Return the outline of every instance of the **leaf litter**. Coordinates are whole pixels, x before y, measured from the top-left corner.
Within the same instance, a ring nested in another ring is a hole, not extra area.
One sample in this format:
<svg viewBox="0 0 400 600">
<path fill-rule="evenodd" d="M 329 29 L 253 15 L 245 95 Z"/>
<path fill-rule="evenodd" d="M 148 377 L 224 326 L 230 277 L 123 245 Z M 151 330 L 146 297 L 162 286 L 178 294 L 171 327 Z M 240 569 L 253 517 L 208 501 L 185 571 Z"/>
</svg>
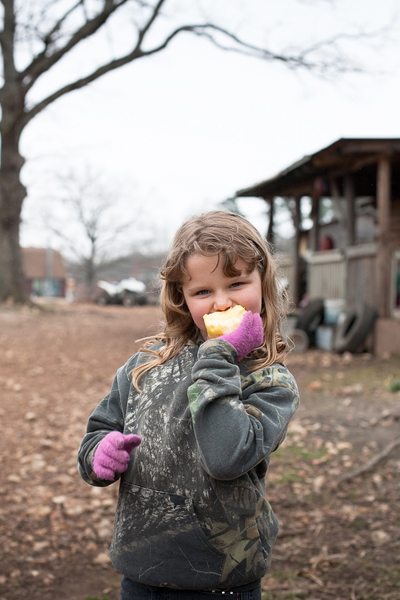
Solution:
<svg viewBox="0 0 400 600">
<path fill-rule="evenodd" d="M 158 307 L 102 307 L 66 304 L 46 311 L 0 307 L 0 382 L 2 433 L 3 481 L 0 490 L 0 544 L 5 549 L 0 572 L 0 600 L 84 600 L 90 596 L 118 600 L 120 576 L 111 565 L 108 553 L 119 486 L 92 488 L 79 479 L 76 469 L 76 454 L 89 414 L 109 389 L 116 370 L 139 348 L 136 340 L 155 331 L 161 315 Z M 285 441 L 272 458 L 267 487 L 267 494 L 281 524 L 270 573 L 263 580 L 263 600 L 305 599 L 310 600 L 397 600 L 400 586 L 400 486 L 399 405 L 400 395 L 396 385 L 388 385 L 400 376 L 400 357 L 375 358 L 371 355 L 338 355 L 311 349 L 303 354 L 290 354 L 286 363 L 298 381 L 302 402 Z"/>
</svg>

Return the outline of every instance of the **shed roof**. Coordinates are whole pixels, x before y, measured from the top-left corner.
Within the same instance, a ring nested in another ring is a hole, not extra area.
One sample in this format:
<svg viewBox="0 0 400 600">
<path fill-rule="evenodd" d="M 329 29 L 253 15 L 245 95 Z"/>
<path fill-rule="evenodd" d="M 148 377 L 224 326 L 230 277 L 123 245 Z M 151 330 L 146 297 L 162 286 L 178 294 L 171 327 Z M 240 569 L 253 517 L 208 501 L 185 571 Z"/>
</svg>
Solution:
<svg viewBox="0 0 400 600">
<path fill-rule="evenodd" d="M 66 271 L 61 254 L 57 251 L 49 248 L 39 248 L 30 247 L 26 248 L 22 248 L 22 256 L 23 270 L 24 274 L 27 279 L 43 279 L 47 278 L 54 279 L 65 279 L 66 275 Z"/>
<path fill-rule="evenodd" d="M 324 194 L 330 194 L 330 182 L 332 178 L 338 178 L 351 173 L 354 177 L 357 195 L 375 195 L 376 189 L 376 164 L 381 155 L 392 155 L 392 162 L 395 167 L 392 174 L 392 195 L 400 195 L 400 138 L 342 138 L 313 154 L 305 156 L 271 178 L 236 192 L 235 197 L 261 197 L 267 199 L 277 196 L 293 196 L 299 194 L 308 195 L 312 194 L 316 179 L 322 177 L 324 186 Z"/>
</svg>

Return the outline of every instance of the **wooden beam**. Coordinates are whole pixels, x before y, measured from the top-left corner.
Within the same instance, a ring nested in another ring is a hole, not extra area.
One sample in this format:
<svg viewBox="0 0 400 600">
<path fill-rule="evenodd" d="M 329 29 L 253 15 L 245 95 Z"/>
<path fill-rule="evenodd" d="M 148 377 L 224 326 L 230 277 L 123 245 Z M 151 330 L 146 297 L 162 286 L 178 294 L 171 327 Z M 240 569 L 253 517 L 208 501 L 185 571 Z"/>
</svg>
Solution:
<svg viewBox="0 0 400 600">
<path fill-rule="evenodd" d="M 267 233 L 266 238 L 269 243 L 273 244 L 274 242 L 274 199 L 272 196 L 269 200 L 270 209 L 269 214 L 269 220 Z"/>
<path fill-rule="evenodd" d="M 331 155 L 326 155 L 318 156 L 314 158 L 312 163 L 314 168 L 328 170 L 326 169 L 341 168 L 349 168 L 354 160 L 354 156 L 349 156 L 335 155 L 329 154 Z"/>
<path fill-rule="evenodd" d="M 276 196 L 288 197 L 307 196 L 312 196 L 313 190 L 313 186 L 312 184 L 313 180 L 308 178 L 306 181 L 302 182 L 285 184 L 285 186 L 281 188 L 276 192 Z"/>
<path fill-rule="evenodd" d="M 293 266 L 294 270 L 293 281 L 292 300 L 295 306 L 299 306 L 298 305 L 301 299 L 300 296 L 300 257 L 299 253 L 300 247 L 300 239 L 302 227 L 301 226 L 301 196 L 297 196 L 295 199 L 294 226 L 295 230 L 293 254 Z"/>
<path fill-rule="evenodd" d="M 346 155 L 360 153 L 360 154 L 371 153 L 387 153 L 388 155 L 393 152 L 400 152 L 400 139 L 387 139 L 385 140 L 357 140 L 347 143 L 341 150 L 341 154 Z"/>
<path fill-rule="evenodd" d="M 361 159 L 353 160 L 355 159 L 350 160 L 336 168 L 332 169 L 329 174 L 331 178 L 339 178 L 344 176 L 350 173 L 356 173 L 365 167 L 378 162 L 381 155 L 373 154 Z"/>
<path fill-rule="evenodd" d="M 346 202 L 346 220 L 347 246 L 353 246 L 355 243 L 355 198 L 354 181 L 352 175 L 346 175 L 344 178 L 344 195 Z"/>
<path fill-rule="evenodd" d="M 390 156 L 383 156 L 379 159 L 377 171 L 377 202 L 378 224 L 378 237 L 376 265 L 376 280 L 377 308 L 380 318 L 390 318 L 390 286 L 391 264 L 391 249 L 389 237 L 390 229 L 391 189 L 391 160 Z"/>
<path fill-rule="evenodd" d="M 336 212 L 340 223 L 340 226 L 343 227 L 344 217 L 343 213 L 342 196 L 340 192 L 339 183 L 337 178 L 331 177 L 329 182 L 330 190 L 330 195 Z"/>
<path fill-rule="evenodd" d="M 310 248 L 313 252 L 318 251 L 319 245 L 319 239 L 320 235 L 319 233 L 320 229 L 319 218 L 319 201 L 321 196 L 321 192 L 316 181 L 316 185 L 314 187 L 314 192 L 311 199 L 312 200 L 311 213 L 310 215 L 312 220 L 313 224 L 312 228 L 310 232 Z"/>
</svg>

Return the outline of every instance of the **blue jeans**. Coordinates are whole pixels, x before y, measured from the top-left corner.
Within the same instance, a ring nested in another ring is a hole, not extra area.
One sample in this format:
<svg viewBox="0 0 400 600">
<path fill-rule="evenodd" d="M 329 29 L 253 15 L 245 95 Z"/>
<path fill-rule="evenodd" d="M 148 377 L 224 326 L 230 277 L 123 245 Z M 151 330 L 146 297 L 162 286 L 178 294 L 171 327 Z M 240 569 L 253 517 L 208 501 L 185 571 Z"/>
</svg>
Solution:
<svg viewBox="0 0 400 600">
<path fill-rule="evenodd" d="M 215 600 L 261 600 L 261 582 L 256 582 L 253 589 L 242 591 L 233 591 L 227 590 L 223 592 L 219 590 L 215 592 L 209 591 L 183 590 L 177 590 L 170 588 L 160 588 L 144 585 L 133 581 L 124 576 L 121 583 L 121 600 Z"/>
</svg>

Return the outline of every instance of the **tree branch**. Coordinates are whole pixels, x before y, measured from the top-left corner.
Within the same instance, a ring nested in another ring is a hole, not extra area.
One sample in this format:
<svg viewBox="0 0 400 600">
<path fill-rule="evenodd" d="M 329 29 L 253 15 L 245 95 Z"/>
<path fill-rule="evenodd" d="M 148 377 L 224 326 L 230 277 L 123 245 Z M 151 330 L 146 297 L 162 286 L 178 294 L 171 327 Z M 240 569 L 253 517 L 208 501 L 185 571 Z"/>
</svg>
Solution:
<svg viewBox="0 0 400 600">
<path fill-rule="evenodd" d="M 55 33 L 59 31 L 63 23 L 78 7 L 82 5 L 82 0 L 78 0 L 76 4 L 71 6 L 71 8 L 66 11 L 58 20 L 54 25 L 50 31 L 45 35 L 43 40 L 47 48 L 48 44 L 50 44 Z"/>
<path fill-rule="evenodd" d="M 164 4 L 165 0 L 159 0 L 155 7 L 153 12 L 150 18 L 145 26 L 139 31 L 138 42 L 136 48 L 140 48 L 142 42 L 146 34 L 157 17 L 158 16 L 162 6 Z"/>
<path fill-rule="evenodd" d="M 348 34 L 346 33 L 337 35 L 317 43 L 301 51 L 298 56 L 302 64 L 307 64 L 306 57 L 314 53 L 327 48 L 335 48 L 337 53 L 338 53 L 337 47 L 338 42 L 345 41 L 349 41 L 365 39 L 371 39 L 376 37 L 387 31 L 387 27 L 373 32 L 360 32 L 352 34 Z M 354 64 L 344 60 L 344 58 L 340 58 L 338 54 L 338 60 L 333 63 L 333 64 L 327 61 L 323 61 L 319 63 L 313 62 L 308 63 L 310 69 L 318 69 L 318 71 L 322 73 L 329 69 L 334 68 L 336 72 L 361 72 L 362 69 Z"/>
<path fill-rule="evenodd" d="M 69 249 L 76 257 L 80 261 L 86 260 L 85 254 L 79 251 L 76 244 L 74 240 L 69 239 L 63 232 L 61 229 L 59 229 L 50 223 L 49 223 L 47 219 L 45 221 L 46 228 L 56 235 L 64 242 L 65 242 Z"/>
<path fill-rule="evenodd" d="M 50 44 L 54 43 L 53 36 L 57 31 L 60 24 L 67 18 L 68 14 L 66 13 L 59 19 L 50 32 L 44 36 L 45 49 L 41 53 L 37 55 L 21 74 L 21 80 L 27 80 L 27 88 L 32 86 L 39 76 L 46 72 L 66 54 L 80 42 L 96 33 L 115 11 L 129 0 L 104 0 L 103 10 L 92 19 L 86 21 L 71 37 L 65 45 L 52 53 L 48 54 Z M 70 14 L 82 3 L 77 1 L 77 4 L 67 11 Z"/>
<path fill-rule="evenodd" d="M 341 34 L 315 44 L 298 53 L 275 53 L 268 49 L 248 43 L 226 29 L 211 23 L 185 25 L 177 28 L 168 36 L 162 44 L 151 50 L 142 53 L 144 57 L 158 52 L 166 48 L 169 43 L 182 32 L 189 32 L 201 37 L 205 37 L 219 48 L 230 52 L 234 52 L 268 61 L 280 61 L 290 68 L 304 68 L 322 73 L 332 70 L 343 72 L 358 72 L 361 68 L 340 58 L 337 51 L 338 58 L 319 62 L 306 59 L 313 53 L 323 49 L 335 47 L 340 41 L 347 40 L 367 39 L 375 37 L 383 31 L 381 30 L 375 32 L 351 34 Z M 213 33 L 221 34 L 235 43 L 233 46 L 224 45 L 214 37 Z"/>
<path fill-rule="evenodd" d="M 340 34 L 322 42 L 313 45 L 298 53 L 276 53 L 264 48 L 246 42 L 226 29 L 211 23 L 185 25 L 178 27 L 168 35 L 162 43 L 152 49 L 144 51 L 140 48 L 146 34 L 159 14 L 162 6 L 166 0 L 159 0 L 146 24 L 138 33 L 138 40 L 133 50 L 125 56 L 113 60 L 98 68 L 90 74 L 65 86 L 47 97 L 30 109 L 26 111 L 22 121 L 24 125 L 50 104 L 62 96 L 72 91 L 82 88 L 105 74 L 129 63 L 134 60 L 160 52 L 168 46 L 173 39 L 183 32 L 188 32 L 198 36 L 206 38 L 218 47 L 226 51 L 235 52 L 268 61 L 278 61 L 293 69 L 300 68 L 316 71 L 321 75 L 333 70 L 337 72 L 358 72 L 360 68 L 340 57 L 338 49 L 335 56 L 318 62 L 307 58 L 312 54 L 322 49 L 335 47 L 339 41 L 357 39 L 361 37 L 370 38 L 378 33 Z M 32 77 L 32 70 L 35 63 L 35 77 L 49 68 L 77 43 L 97 31 L 115 9 L 109 7 L 106 15 L 106 8 L 94 19 L 77 31 L 66 46 L 50 57 L 37 58 L 37 63 L 33 62 L 23 73 Z M 225 45 L 218 41 L 213 34 L 219 34 L 234 42 L 234 46 Z M 105 0 L 105 5 L 113 4 L 113 0 Z M 128 0 L 120 0 L 118 7 Z"/>
<path fill-rule="evenodd" d="M 384 459 L 396 448 L 400 445 L 400 439 L 397 439 L 390 442 L 382 451 L 378 453 L 369 461 L 365 464 L 358 468 L 352 472 L 339 478 L 336 484 L 336 487 L 339 487 L 342 483 L 347 482 L 352 480 L 358 476 L 367 472 L 371 470 L 380 462 Z"/>
<path fill-rule="evenodd" d="M 103 75 L 124 65 L 127 64 L 137 58 L 143 57 L 143 52 L 134 50 L 135 51 L 128 55 L 119 59 L 116 59 L 105 65 L 99 68 L 91 74 L 65 86 L 41 101 L 30 110 L 26 111 L 22 119 L 23 127 L 34 117 L 50 104 L 62 96 L 70 92 L 81 88 L 96 80 Z"/>
<path fill-rule="evenodd" d="M 347 34 L 339 34 L 328 39 L 317 43 L 309 47 L 298 53 L 289 52 L 281 53 L 276 53 L 264 48 L 247 43 L 234 34 L 221 27 L 212 24 L 196 25 L 191 29 L 196 35 L 208 38 L 217 47 L 226 51 L 235 52 L 264 60 L 281 62 L 290 68 L 296 68 L 301 67 L 310 70 L 318 71 L 320 74 L 332 70 L 343 72 L 356 72 L 360 70 L 358 66 L 339 58 L 339 53 L 336 60 L 319 62 L 306 59 L 312 54 L 325 48 L 331 48 L 336 46 L 340 41 L 365 39 L 376 37 L 381 31 L 367 33 Z M 222 34 L 233 41 L 238 46 L 226 46 L 219 42 L 208 30 L 211 30 Z"/>
</svg>

